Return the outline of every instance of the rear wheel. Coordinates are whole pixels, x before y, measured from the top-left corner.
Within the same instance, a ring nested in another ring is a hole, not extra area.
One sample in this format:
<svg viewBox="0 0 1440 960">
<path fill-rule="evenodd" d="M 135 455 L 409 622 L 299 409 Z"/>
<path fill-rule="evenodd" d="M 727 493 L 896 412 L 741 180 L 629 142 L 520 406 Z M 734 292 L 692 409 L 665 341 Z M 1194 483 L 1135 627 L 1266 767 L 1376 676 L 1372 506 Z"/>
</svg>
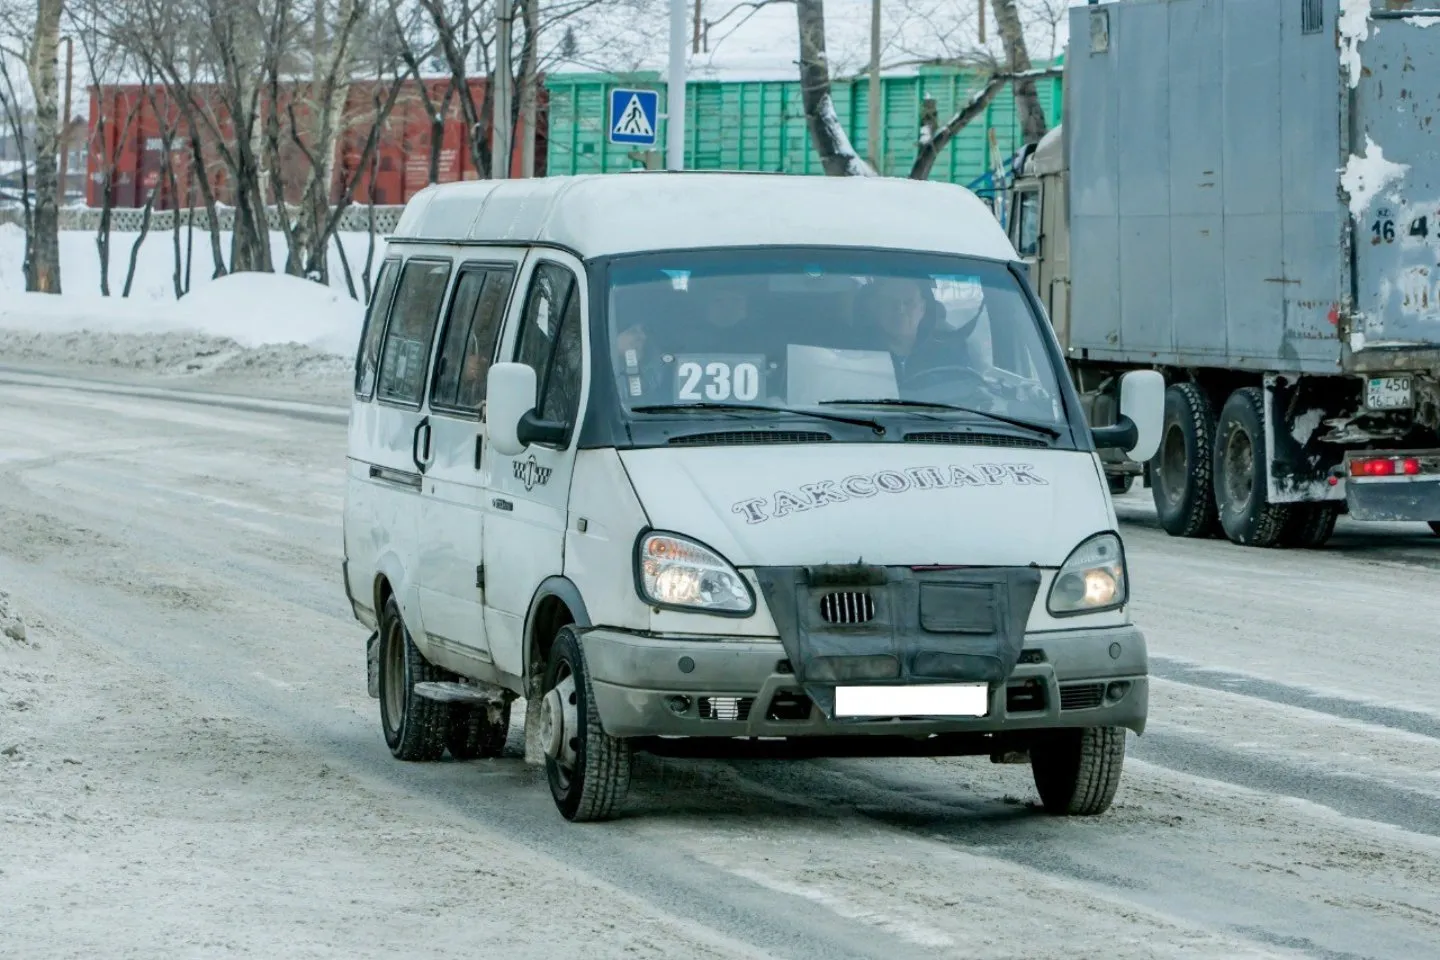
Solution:
<svg viewBox="0 0 1440 960">
<path fill-rule="evenodd" d="M 539 720 L 547 777 L 556 806 L 567 820 L 577 822 L 609 820 L 619 813 L 625 801 L 631 777 L 632 755 L 628 741 L 605 735 L 599 720 L 591 685 L 578 635 L 568 626 L 561 629 L 552 648 L 542 687 L 544 691 Z"/>
<path fill-rule="evenodd" d="M 1282 546 L 1316 549 L 1323 547 L 1333 533 L 1340 511 L 1337 505 L 1308 503 L 1294 506 L 1282 532 L 1279 541 Z"/>
<path fill-rule="evenodd" d="M 1107 475 L 1107 481 L 1110 492 L 1113 496 L 1118 496 L 1126 494 L 1132 489 L 1135 478 L 1133 474 L 1125 474 L 1121 475 Z"/>
<path fill-rule="evenodd" d="M 1212 476 L 1215 417 L 1208 396 L 1196 383 L 1175 383 L 1167 387 L 1160 447 L 1151 463 L 1151 487 L 1160 525 L 1171 536 L 1205 539 L 1214 533 L 1217 525 Z"/>
<path fill-rule="evenodd" d="M 1218 422 L 1215 449 L 1214 491 L 1221 525 L 1227 537 L 1234 543 L 1259 547 L 1273 547 L 1279 543 L 1292 512 L 1289 504 L 1270 504 L 1267 499 L 1267 482 L 1269 462 L 1263 427 L 1263 394 L 1258 387 L 1243 387 L 1232 393 L 1223 408 Z"/>
<path fill-rule="evenodd" d="M 1030 752 L 1033 777 L 1043 805 L 1047 812 L 1060 815 L 1083 816 L 1097 815 L 1106 811 L 1112 803 L 1121 778 L 1125 748 L 1125 729 L 1118 726 L 1057 730 L 1032 746 Z"/>
<path fill-rule="evenodd" d="M 416 647 L 402 619 L 398 605 L 393 596 L 387 600 L 382 613 L 379 658 L 379 696 L 383 733 L 388 747 L 397 759 L 409 761 L 427 761 L 439 759 L 446 747 L 445 739 L 449 718 L 448 704 L 425 699 L 414 692 L 414 684 L 450 679 L 446 672 L 428 662 Z"/>
<path fill-rule="evenodd" d="M 492 722 L 489 709 L 483 706 L 463 707 L 452 706 L 446 737 L 446 745 L 454 760 L 465 760 L 498 757 L 502 755 L 508 739 L 511 713 L 510 703 L 506 703 L 500 709 L 498 718 Z"/>
</svg>

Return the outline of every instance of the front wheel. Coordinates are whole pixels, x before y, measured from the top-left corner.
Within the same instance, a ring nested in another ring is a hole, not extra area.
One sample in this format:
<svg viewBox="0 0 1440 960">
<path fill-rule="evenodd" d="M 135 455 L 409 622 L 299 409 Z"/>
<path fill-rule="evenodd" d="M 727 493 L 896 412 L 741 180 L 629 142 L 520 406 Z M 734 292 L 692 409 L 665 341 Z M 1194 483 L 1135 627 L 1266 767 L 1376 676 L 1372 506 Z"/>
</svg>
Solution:
<svg viewBox="0 0 1440 960">
<path fill-rule="evenodd" d="M 1151 488 L 1160 526 L 1171 536 L 1189 538 L 1208 538 L 1217 528 L 1216 509 L 1212 480 L 1215 418 L 1208 395 L 1197 383 L 1183 382 L 1170 385 L 1165 392 L 1164 418 L 1160 445 L 1151 464 Z"/>
<path fill-rule="evenodd" d="M 1121 778 L 1125 748 L 1125 729 L 1118 727 L 1097 727 L 1055 731 L 1030 749 L 1033 778 L 1045 810 L 1053 815 L 1088 816 L 1102 814 L 1111 805 Z"/>
<path fill-rule="evenodd" d="M 601 821 L 613 818 L 623 806 L 631 780 L 632 754 L 628 741 L 608 736 L 601 726 L 579 638 L 572 627 L 562 627 L 552 648 L 541 687 L 545 690 L 539 714 L 540 738 L 545 754 L 545 765 L 552 796 L 563 817 L 574 822 Z"/>
</svg>

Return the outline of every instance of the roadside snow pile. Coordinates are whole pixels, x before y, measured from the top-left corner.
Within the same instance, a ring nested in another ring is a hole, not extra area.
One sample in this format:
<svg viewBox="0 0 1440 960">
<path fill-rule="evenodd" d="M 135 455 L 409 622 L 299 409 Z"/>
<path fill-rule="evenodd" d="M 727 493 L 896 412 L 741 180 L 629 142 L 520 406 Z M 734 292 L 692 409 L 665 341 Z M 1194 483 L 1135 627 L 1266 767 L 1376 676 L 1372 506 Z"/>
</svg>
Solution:
<svg viewBox="0 0 1440 960">
<path fill-rule="evenodd" d="M 28 645 L 26 626 L 23 619 L 11 603 L 9 595 L 0 590 L 0 643 L 22 645 Z"/>
<path fill-rule="evenodd" d="M 342 379 L 348 375 L 364 316 L 364 306 L 341 291 L 287 275 L 240 273 L 209 282 L 181 300 L 167 303 L 65 295 L 20 294 L 6 297 L 0 308 L 0 362 L 108 368 L 176 376 L 222 374 L 265 379 Z"/>
</svg>

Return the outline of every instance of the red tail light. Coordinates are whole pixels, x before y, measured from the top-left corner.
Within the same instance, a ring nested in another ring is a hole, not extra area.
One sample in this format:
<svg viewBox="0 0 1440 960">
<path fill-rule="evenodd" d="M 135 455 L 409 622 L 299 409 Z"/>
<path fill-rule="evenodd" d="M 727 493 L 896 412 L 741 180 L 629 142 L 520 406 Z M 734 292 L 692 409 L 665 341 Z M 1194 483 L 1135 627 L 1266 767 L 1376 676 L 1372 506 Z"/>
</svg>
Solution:
<svg viewBox="0 0 1440 960">
<path fill-rule="evenodd" d="M 1356 459 L 1350 461 L 1350 476 L 1358 477 L 1419 476 L 1422 472 L 1422 466 L 1418 458 L 1412 457 L 1395 458 L 1381 457 Z"/>
</svg>

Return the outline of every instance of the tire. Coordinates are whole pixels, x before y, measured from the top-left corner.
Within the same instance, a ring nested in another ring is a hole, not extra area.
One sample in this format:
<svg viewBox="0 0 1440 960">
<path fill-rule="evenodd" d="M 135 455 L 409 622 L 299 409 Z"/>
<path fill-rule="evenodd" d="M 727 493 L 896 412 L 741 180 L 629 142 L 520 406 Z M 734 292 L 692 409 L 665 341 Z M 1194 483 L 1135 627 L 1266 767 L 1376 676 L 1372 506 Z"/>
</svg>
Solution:
<svg viewBox="0 0 1440 960">
<path fill-rule="evenodd" d="M 452 757 L 460 761 L 501 757 L 508 739 L 511 715 L 511 705 L 507 702 L 502 709 L 498 722 L 491 722 L 488 709 L 481 707 L 452 707 L 446 737 L 446 746 Z"/>
<path fill-rule="evenodd" d="M 1333 533 L 1339 513 L 1338 507 L 1326 504 L 1300 504 L 1292 507 L 1290 516 L 1280 536 L 1280 546 L 1314 549 L 1322 548 Z"/>
<path fill-rule="evenodd" d="M 1051 814 L 1070 816 L 1091 816 L 1103 813 L 1110 807 L 1121 779 L 1126 744 L 1124 727 L 1095 727 L 1056 731 L 1030 748 L 1032 774 L 1044 808 Z"/>
<path fill-rule="evenodd" d="M 1217 529 L 1217 514 L 1212 477 L 1215 428 L 1215 417 L 1209 397 L 1197 384 L 1186 382 L 1171 385 L 1166 389 L 1164 415 L 1160 447 L 1151 462 L 1151 489 L 1161 528 L 1172 536 L 1188 538 L 1209 538 Z"/>
<path fill-rule="evenodd" d="M 1221 412 L 1216 430 L 1214 460 L 1214 488 L 1221 526 L 1228 538 L 1236 544 L 1265 548 L 1277 546 L 1292 514 L 1291 505 L 1267 503 L 1268 453 L 1265 442 L 1263 419 L 1263 394 L 1259 387 L 1243 387 L 1232 393 Z"/>
<path fill-rule="evenodd" d="M 574 730 L 563 728 L 558 756 L 546 750 L 545 767 L 553 798 L 562 816 L 573 822 L 597 822 L 611 819 L 621 811 L 628 792 L 632 767 L 632 754 L 629 742 L 606 735 L 601 727 L 579 638 L 572 628 L 567 626 L 561 629 L 552 648 L 542 683 L 546 700 L 542 716 L 557 711 L 576 725 Z"/>
<path fill-rule="evenodd" d="M 428 662 L 415 645 L 392 595 L 383 607 L 380 637 L 379 692 L 382 732 L 393 756 L 403 761 L 433 761 L 443 756 L 450 716 L 449 705 L 417 696 L 413 689 L 415 684 L 451 679 L 449 674 Z"/>
<path fill-rule="evenodd" d="M 1133 474 L 1125 474 L 1120 476 L 1110 475 L 1107 476 L 1107 481 L 1110 492 L 1112 496 L 1119 496 L 1129 493 L 1133 486 L 1135 478 Z"/>
</svg>

